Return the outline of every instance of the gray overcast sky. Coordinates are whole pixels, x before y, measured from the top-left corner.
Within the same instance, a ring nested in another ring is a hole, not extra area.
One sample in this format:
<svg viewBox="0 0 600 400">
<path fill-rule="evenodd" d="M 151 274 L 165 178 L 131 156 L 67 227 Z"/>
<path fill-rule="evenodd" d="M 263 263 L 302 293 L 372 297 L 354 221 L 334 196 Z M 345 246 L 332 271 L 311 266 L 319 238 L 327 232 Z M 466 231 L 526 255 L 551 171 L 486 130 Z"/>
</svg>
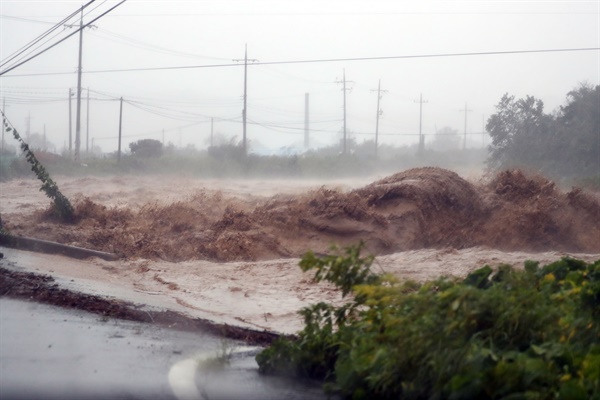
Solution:
<svg viewBox="0 0 600 400">
<path fill-rule="evenodd" d="M 248 57 L 262 62 L 525 50 L 600 47 L 600 1 L 463 1 L 309 0 L 299 1 L 237 0 L 155 1 L 129 0 L 84 32 L 83 87 L 91 89 L 90 116 L 90 135 L 104 151 L 116 151 L 119 105 L 115 98 L 124 96 L 123 149 L 129 142 L 143 138 L 161 139 L 165 128 L 165 141 L 205 147 L 210 133 L 210 117 L 215 117 L 215 131 L 229 137 L 241 137 L 243 66 L 127 72 L 93 72 L 105 70 L 196 65 L 225 64 L 244 57 L 244 44 L 248 44 Z M 339 138 L 343 117 L 341 84 L 336 84 L 345 70 L 352 91 L 347 94 L 348 129 L 356 134 L 357 141 L 374 138 L 377 95 L 372 91 L 380 78 L 386 92 L 381 101 L 383 115 L 380 123 L 381 143 L 416 144 L 419 125 L 419 94 L 423 93 L 423 130 L 429 142 L 437 129 L 447 126 L 464 131 L 464 106 L 468 102 L 468 132 L 482 132 L 482 116 L 490 116 L 504 92 L 520 97 L 532 95 L 543 100 L 549 112 L 564 103 L 566 93 L 583 81 L 600 84 L 600 51 L 567 52 L 357 61 L 248 66 L 248 137 L 255 149 L 303 144 L 304 94 L 310 92 L 311 138 L 315 144 L 330 144 Z M 76 88 L 78 34 L 37 58 L 0 78 L 1 95 L 6 101 L 8 117 L 22 133 L 26 131 L 26 117 L 31 114 L 31 132 L 43 132 L 44 125 L 49 139 L 61 150 L 68 138 L 68 88 Z M 80 1 L 54 1 L 0 0 L 0 56 L 3 60 L 84 4 Z M 84 11 L 87 22 L 118 3 L 98 0 Z M 83 102 L 82 147 L 85 151 L 86 106 Z M 481 137 L 471 136 L 471 146 L 482 145 Z M 61 28 L 53 42 L 71 32 Z M 59 72 L 63 75 L 17 76 Z"/>
</svg>

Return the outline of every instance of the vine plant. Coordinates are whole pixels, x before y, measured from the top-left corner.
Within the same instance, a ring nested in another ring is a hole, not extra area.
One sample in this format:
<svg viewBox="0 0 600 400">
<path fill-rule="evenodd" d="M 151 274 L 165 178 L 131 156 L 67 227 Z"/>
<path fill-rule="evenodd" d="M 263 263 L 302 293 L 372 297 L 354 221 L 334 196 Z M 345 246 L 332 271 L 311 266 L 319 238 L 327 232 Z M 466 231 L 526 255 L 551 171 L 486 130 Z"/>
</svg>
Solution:
<svg viewBox="0 0 600 400">
<path fill-rule="evenodd" d="M 73 220 L 74 216 L 74 209 L 69 200 L 60 191 L 56 183 L 53 181 L 44 167 L 37 159 L 27 143 L 21 137 L 4 113 L 2 113 L 3 119 L 3 127 L 7 132 L 11 132 L 15 138 L 20 144 L 20 147 L 27 160 L 31 165 L 31 169 L 42 183 L 40 191 L 44 191 L 47 196 L 53 201 L 53 210 L 60 220 L 69 222 Z"/>
</svg>

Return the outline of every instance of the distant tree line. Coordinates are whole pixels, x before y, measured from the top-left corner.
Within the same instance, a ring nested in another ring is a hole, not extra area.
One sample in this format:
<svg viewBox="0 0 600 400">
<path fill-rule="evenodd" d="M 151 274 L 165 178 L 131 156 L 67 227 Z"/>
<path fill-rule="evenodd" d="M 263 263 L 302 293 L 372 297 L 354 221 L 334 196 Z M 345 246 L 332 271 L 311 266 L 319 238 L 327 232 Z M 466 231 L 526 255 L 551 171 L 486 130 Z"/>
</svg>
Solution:
<svg viewBox="0 0 600 400">
<path fill-rule="evenodd" d="M 521 99 L 505 94 L 496 107 L 496 112 L 487 120 L 486 129 L 493 140 L 489 148 L 488 166 L 494 169 L 517 167 L 535 170 L 547 176 L 572 178 L 577 177 L 591 177 L 600 175 L 600 86 L 582 84 L 567 94 L 565 104 L 552 114 L 544 113 L 544 103 L 531 95 Z"/>
</svg>

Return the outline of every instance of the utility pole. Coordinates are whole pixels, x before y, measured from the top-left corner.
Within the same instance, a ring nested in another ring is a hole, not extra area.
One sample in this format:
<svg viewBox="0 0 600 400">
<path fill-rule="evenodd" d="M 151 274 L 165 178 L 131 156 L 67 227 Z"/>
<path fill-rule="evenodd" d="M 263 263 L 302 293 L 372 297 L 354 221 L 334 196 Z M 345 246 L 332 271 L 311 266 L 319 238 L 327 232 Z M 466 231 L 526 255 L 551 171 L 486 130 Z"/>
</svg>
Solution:
<svg viewBox="0 0 600 400">
<path fill-rule="evenodd" d="M 473 110 L 468 109 L 467 104 L 466 102 L 465 104 L 465 108 L 462 110 L 458 110 L 460 111 L 464 111 L 465 115 L 464 120 L 464 135 L 463 146 L 463 150 L 466 150 L 467 132 L 467 113 Z"/>
<path fill-rule="evenodd" d="M 88 86 L 87 91 L 87 100 L 86 119 L 86 156 L 90 155 L 89 154 L 89 120 L 90 122 L 89 115 L 90 95 L 90 91 Z"/>
<path fill-rule="evenodd" d="M 336 83 L 341 83 L 343 86 L 342 90 L 343 92 L 343 154 L 347 154 L 347 125 L 346 108 L 347 110 L 346 103 L 346 91 L 351 90 L 350 88 L 347 88 L 347 83 L 354 83 L 351 81 L 346 81 L 345 72 L 345 68 L 343 71 L 343 81 L 337 80 Z"/>
<path fill-rule="evenodd" d="M 242 113 L 243 121 L 243 145 L 244 155 L 247 155 L 247 69 L 248 61 L 253 62 L 258 62 L 258 59 L 248 59 L 247 54 L 247 43 L 245 46 L 244 67 L 244 84 L 243 105 L 243 109 Z M 243 61 L 238 59 L 234 59 L 233 62 L 238 62 Z"/>
<path fill-rule="evenodd" d="M 482 148 L 485 148 L 485 116 L 486 115 L 482 114 Z"/>
<path fill-rule="evenodd" d="M 80 162 L 80 144 L 81 122 L 81 97 L 82 89 L 81 85 L 82 75 L 82 60 L 83 38 L 83 30 L 84 26 L 83 21 L 83 12 L 84 8 L 82 5 L 81 10 L 81 16 L 79 26 L 79 42 L 78 65 L 77 103 L 76 116 L 76 127 L 75 150 L 75 154 L 74 158 L 76 162 Z M 72 24 L 66 24 L 65 27 L 73 28 L 76 25 Z M 89 28 L 94 27 L 93 25 L 85 25 Z"/>
<path fill-rule="evenodd" d="M 162 132 L 162 142 L 164 148 L 164 137 L 165 131 L 163 127 Z"/>
<path fill-rule="evenodd" d="M 43 145 L 44 151 L 47 151 L 47 143 L 46 128 L 46 124 L 44 124 L 43 127 Z"/>
<path fill-rule="evenodd" d="M 73 95 L 71 90 L 73 89 L 69 88 L 69 147 L 68 145 L 69 153 L 69 158 L 71 157 L 72 153 L 72 103 L 71 99 Z"/>
<path fill-rule="evenodd" d="M 422 97 L 422 93 L 421 92 L 420 97 L 420 98 L 418 102 L 420 104 L 420 108 L 419 129 L 419 146 L 418 150 L 419 154 L 422 154 L 424 150 L 424 137 L 422 133 L 422 106 L 424 103 L 428 103 L 428 101 L 424 101 Z M 417 102 L 415 99 L 415 103 Z"/>
<path fill-rule="evenodd" d="M 29 111 L 28 116 L 26 119 L 26 138 L 28 141 L 31 133 L 31 114 Z"/>
<path fill-rule="evenodd" d="M 118 154 L 117 161 L 120 162 L 121 156 L 121 147 L 122 127 L 122 119 L 123 101 L 123 97 L 121 97 L 120 100 L 120 105 L 119 124 L 118 144 Z"/>
<path fill-rule="evenodd" d="M 309 147 L 309 93 L 305 93 L 305 109 L 304 130 L 304 147 L 306 151 Z"/>
<path fill-rule="evenodd" d="M 380 101 L 383 95 L 383 93 L 388 92 L 385 90 L 381 91 L 381 79 L 379 79 L 377 91 L 377 112 L 376 119 L 375 140 L 375 157 L 377 157 L 378 147 L 378 143 L 379 123 L 379 119 L 383 112 L 380 108 Z M 370 91 L 374 91 L 376 90 L 372 90 Z"/>
<path fill-rule="evenodd" d="M 2 145 L 1 143 L 2 152 L 4 152 L 5 146 L 5 142 L 4 135 L 5 129 L 3 125 L 2 128 Z M 2 114 L 5 115 L 6 109 L 6 102 L 5 97 L 3 97 Z"/>
<path fill-rule="evenodd" d="M 214 145 L 214 118 L 211 117 L 211 122 L 210 139 L 210 147 L 213 147 Z"/>
<path fill-rule="evenodd" d="M 79 36 L 79 45 L 78 68 L 77 95 L 76 123 L 75 153 L 74 158 L 76 162 L 80 162 L 80 142 L 81 120 L 81 94 L 82 64 L 82 51 L 83 29 L 83 6 L 81 12 Z"/>
</svg>

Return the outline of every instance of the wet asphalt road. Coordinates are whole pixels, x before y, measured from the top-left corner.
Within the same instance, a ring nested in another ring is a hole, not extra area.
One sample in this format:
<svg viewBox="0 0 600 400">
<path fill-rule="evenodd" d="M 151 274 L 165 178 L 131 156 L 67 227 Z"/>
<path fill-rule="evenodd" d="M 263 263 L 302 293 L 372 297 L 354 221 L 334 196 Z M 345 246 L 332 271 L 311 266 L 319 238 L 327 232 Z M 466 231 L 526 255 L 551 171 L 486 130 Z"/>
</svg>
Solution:
<svg viewBox="0 0 600 400">
<path fill-rule="evenodd" d="M 224 369 L 204 370 L 197 368 L 198 361 L 222 354 L 223 349 L 238 349 L 242 344 L 206 334 L 177 331 L 147 324 L 104 318 L 82 311 L 65 309 L 26 301 L 0 298 L 0 399 L 211 399 L 327 399 L 318 384 L 292 381 L 259 375 L 254 357 L 258 349 L 246 349 L 233 355 L 230 362 Z M 187 364 L 193 367 L 174 380 L 175 365 Z M 183 382 L 183 387 L 174 387 L 175 381 Z"/>
<path fill-rule="evenodd" d="M 149 325 L 117 320 L 103 320 L 97 315 L 34 303 L 0 298 L 0 398 L 64 398 L 73 399 L 77 398 L 174 399 L 167 377 L 170 366 L 177 361 L 199 351 L 208 351 L 219 343 L 218 339 L 210 336 L 167 330 Z"/>
</svg>

